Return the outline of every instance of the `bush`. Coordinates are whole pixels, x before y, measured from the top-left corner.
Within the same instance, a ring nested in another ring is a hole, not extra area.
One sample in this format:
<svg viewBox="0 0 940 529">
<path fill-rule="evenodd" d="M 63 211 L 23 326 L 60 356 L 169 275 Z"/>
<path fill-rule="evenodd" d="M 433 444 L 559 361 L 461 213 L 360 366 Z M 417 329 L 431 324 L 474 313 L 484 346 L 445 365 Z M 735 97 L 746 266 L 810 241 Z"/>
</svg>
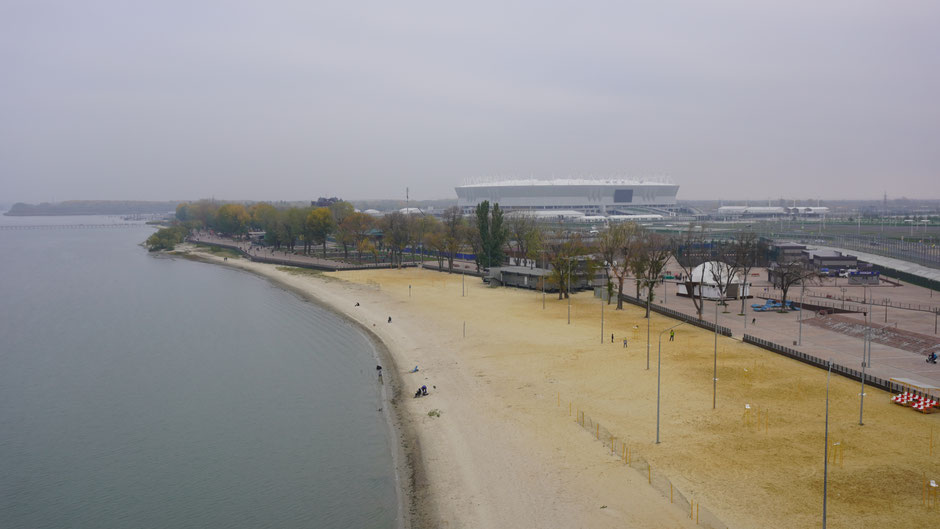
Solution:
<svg viewBox="0 0 940 529">
<path fill-rule="evenodd" d="M 181 225 L 177 225 L 172 227 L 160 229 L 149 237 L 145 243 L 148 247 L 149 251 L 169 250 L 173 250 L 176 244 L 182 243 L 189 232 L 187 228 Z"/>
</svg>

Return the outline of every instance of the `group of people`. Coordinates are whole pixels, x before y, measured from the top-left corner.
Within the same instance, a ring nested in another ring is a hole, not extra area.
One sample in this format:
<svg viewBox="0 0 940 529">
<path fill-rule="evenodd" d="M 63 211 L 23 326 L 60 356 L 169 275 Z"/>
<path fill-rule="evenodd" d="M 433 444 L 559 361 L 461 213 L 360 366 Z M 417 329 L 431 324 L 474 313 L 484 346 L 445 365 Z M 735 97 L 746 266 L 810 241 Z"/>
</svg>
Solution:
<svg viewBox="0 0 940 529">
<path fill-rule="evenodd" d="M 670 330 L 669 337 L 669 341 L 674 341 L 675 337 L 675 330 Z M 628 348 L 628 340 L 625 336 L 623 339 L 623 348 Z M 611 343 L 614 343 L 615 339 L 615 335 L 613 332 L 611 335 Z M 638 326 L 634 325 L 634 330 L 636 330 Z"/>
</svg>

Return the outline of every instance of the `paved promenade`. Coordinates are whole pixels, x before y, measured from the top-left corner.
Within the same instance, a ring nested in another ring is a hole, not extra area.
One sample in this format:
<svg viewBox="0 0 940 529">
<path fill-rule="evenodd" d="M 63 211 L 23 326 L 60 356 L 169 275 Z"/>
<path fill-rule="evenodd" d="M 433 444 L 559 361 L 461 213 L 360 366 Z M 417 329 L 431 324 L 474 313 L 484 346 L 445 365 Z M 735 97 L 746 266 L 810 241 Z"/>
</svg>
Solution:
<svg viewBox="0 0 940 529">
<path fill-rule="evenodd" d="M 861 369 L 864 341 L 860 338 L 836 332 L 804 322 L 801 329 L 799 319 L 816 317 L 811 311 L 795 311 L 787 313 L 767 312 L 754 312 L 749 305 L 764 302 L 761 298 L 746 299 L 746 316 L 739 316 L 741 300 L 730 300 L 727 308 L 719 308 L 717 312 L 717 324 L 731 328 L 734 339 L 741 339 L 744 333 L 824 359 L 831 358 L 834 363 L 855 369 Z M 909 378 L 940 387 L 940 364 L 926 364 L 924 355 L 873 342 L 871 346 L 871 366 L 867 369 L 870 374 L 886 379 L 893 378 Z M 676 288 L 674 283 L 656 287 L 655 303 L 691 315 L 696 314 L 691 299 L 675 296 Z M 887 321 L 907 328 L 905 319 L 915 313 L 909 311 L 891 310 Z M 714 322 L 716 318 L 716 302 L 705 301 L 704 319 Z M 928 330 L 919 328 L 926 326 L 929 317 L 929 331 L 933 326 L 933 314 L 920 313 L 925 321 L 916 331 L 926 335 Z M 759 283 L 754 286 L 754 294 L 761 295 L 763 288 Z M 850 315 L 862 324 L 864 315 Z M 875 315 L 880 321 L 881 313 L 875 305 Z M 795 289 L 795 298 L 799 300 L 799 290 Z M 664 288 L 668 289 L 669 297 L 664 296 Z M 794 299 L 794 291 L 790 292 L 790 298 Z M 654 318 L 663 316 L 654 313 Z"/>
<path fill-rule="evenodd" d="M 249 242 L 202 233 L 198 233 L 190 236 L 187 240 L 196 243 L 210 244 L 237 250 L 253 261 L 263 262 L 328 271 L 390 268 L 394 267 L 388 263 L 370 264 L 351 264 L 329 259 L 320 258 L 313 255 L 304 255 L 253 245 Z M 405 262 L 403 266 L 414 266 L 413 264 Z"/>
</svg>

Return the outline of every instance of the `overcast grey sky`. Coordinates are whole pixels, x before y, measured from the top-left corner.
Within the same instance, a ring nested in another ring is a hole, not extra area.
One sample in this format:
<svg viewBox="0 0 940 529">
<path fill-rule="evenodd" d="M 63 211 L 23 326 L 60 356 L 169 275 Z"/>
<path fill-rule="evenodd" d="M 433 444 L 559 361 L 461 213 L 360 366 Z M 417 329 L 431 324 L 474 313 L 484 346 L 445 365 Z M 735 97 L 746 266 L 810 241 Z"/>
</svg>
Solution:
<svg viewBox="0 0 940 529">
<path fill-rule="evenodd" d="M 725 1 L 693 2 L 396 2 L 236 1 L 6 0 L 0 3 L 0 202 L 81 199 L 304 199 L 335 195 L 350 199 L 403 197 L 407 185 L 413 198 L 452 198 L 454 186 L 472 178 L 492 176 L 667 175 L 680 186 L 679 198 L 878 198 L 881 194 L 940 199 L 940 2 L 840 0 L 796 2 Z"/>
</svg>

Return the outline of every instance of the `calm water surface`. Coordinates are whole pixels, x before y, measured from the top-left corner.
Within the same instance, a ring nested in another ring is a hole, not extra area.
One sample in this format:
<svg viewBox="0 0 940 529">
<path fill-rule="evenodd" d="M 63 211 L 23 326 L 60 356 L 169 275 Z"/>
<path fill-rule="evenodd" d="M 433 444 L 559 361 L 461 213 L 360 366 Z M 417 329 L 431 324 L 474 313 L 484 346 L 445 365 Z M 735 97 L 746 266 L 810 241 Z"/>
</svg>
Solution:
<svg viewBox="0 0 940 529">
<path fill-rule="evenodd" d="M 375 380 L 373 347 L 362 333 L 331 313 L 251 275 L 211 265 L 151 256 L 138 245 L 153 229 L 137 226 L 120 228 L 0 230 L 0 526 L 4 528 L 388 528 L 396 526 L 395 479 L 380 390 Z M 0 225 L 120 223 L 114 217 L 0 218 Z"/>
</svg>

